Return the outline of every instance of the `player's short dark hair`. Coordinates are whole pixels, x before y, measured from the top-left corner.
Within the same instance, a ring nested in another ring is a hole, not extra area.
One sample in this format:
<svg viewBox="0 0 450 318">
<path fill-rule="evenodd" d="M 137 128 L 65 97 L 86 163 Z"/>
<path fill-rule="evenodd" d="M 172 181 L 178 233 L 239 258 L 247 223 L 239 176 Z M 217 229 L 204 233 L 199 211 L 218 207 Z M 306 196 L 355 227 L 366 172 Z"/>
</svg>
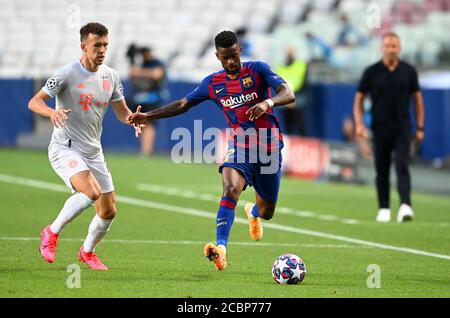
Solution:
<svg viewBox="0 0 450 318">
<path fill-rule="evenodd" d="M 390 31 L 388 32 L 387 32 L 382 35 L 382 39 L 385 39 L 387 37 L 395 37 L 399 39 L 400 39 L 400 38 L 397 33 Z"/>
<path fill-rule="evenodd" d="M 223 31 L 216 35 L 215 40 L 215 47 L 227 48 L 232 46 L 235 44 L 239 43 L 237 37 L 235 33 L 231 31 Z"/>
<path fill-rule="evenodd" d="M 140 48 L 140 51 L 142 54 L 147 53 L 151 53 L 152 51 L 151 47 L 147 46 L 144 46 Z"/>
<path fill-rule="evenodd" d="M 102 36 L 108 35 L 108 30 L 103 24 L 95 22 L 90 22 L 92 23 L 88 23 L 82 27 L 81 26 L 80 33 L 80 41 L 82 42 L 87 38 L 89 34 L 93 34 L 97 35 Z"/>
</svg>

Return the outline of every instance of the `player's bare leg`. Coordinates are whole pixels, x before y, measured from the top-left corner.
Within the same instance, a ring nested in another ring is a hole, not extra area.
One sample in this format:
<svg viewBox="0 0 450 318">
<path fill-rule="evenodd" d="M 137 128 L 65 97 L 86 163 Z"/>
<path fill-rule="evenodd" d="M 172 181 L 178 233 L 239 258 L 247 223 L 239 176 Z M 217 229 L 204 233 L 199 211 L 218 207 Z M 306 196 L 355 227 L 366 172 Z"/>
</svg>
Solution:
<svg viewBox="0 0 450 318">
<path fill-rule="evenodd" d="M 204 248 L 204 255 L 210 260 L 214 262 L 215 267 L 219 270 L 223 270 L 227 266 L 226 255 L 226 246 L 231 228 L 234 221 L 234 209 L 245 186 L 246 182 L 244 178 L 240 172 L 232 168 L 224 167 L 222 170 L 223 194 L 220 203 L 220 205 L 216 221 L 217 229 L 216 235 L 217 237 L 217 245 L 209 242 Z"/>
<path fill-rule="evenodd" d="M 70 182 L 75 190 L 84 194 L 92 200 L 96 201 L 100 198 L 101 194 L 101 188 L 98 182 L 95 178 L 93 174 L 89 170 L 81 171 L 70 178 Z"/>
<path fill-rule="evenodd" d="M 55 261 L 57 243 L 60 233 L 65 226 L 79 215 L 90 206 L 99 198 L 101 192 L 100 187 L 97 181 L 89 170 L 85 170 L 78 173 L 71 177 L 70 180 L 72 186 L 77 192 L 67 199 L 62 209 L 57 217 L 52 224 L 47 225 L 41 232 L 41 240 L 40 251 L 42 256 L 47 262 L 52 263 Z"/>
<path fill-rule="evenodd" d="M 80 248 L 78 255 L 80 260 L 88 265 L 91 269 L 98 270 L 108 270 L 107 266 L 103 264 L 95 252 L 95 248 L 107 233 L 109 230 L 112 222 L 117 212 L 115 204 L 115 192 L 110 192 L 108 193 L 103 193 L 97 201 L 95 205 L 96 211 L 97 212 L 90 224 L 88 234 L 84 243 Z"/>
<path fill-rule="evenodd" d="M 242 175 L 238 170 L 228 167 L 224 167 L 222 171 L 223 195 L 232 199 L 237 202 L 246 184 L 245 178 Z"/>
<path fill-rule="evenodd" d="M 256 199 L 256 205 L 250 202 L 247 202 L 244 208 L 247 217 L 249 221 L 249 233 L 251 238 L 256 241 L 261 240 L 263 236 L 263 228 L 262 219 L 267 220 L 272 219 L 275 209 L 276 203 L 269 202 L 265 200 L 255 191 Z"/>
</svg>

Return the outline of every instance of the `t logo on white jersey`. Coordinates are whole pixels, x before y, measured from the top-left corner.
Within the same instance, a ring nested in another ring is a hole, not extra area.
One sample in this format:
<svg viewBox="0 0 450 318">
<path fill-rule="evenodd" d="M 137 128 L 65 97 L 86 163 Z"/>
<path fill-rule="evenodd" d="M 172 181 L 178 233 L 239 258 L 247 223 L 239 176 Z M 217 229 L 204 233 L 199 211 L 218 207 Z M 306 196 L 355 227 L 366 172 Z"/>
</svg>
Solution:
<svg viewBox="0 0 450 318">
<path fill-rule="evenodd" d="M 79 103 L 79 104 L 83 106 L 83 110 L 87 111 L 89 106 L 92 106 L 93 100 L 93 94 L 80 94 Z"/>
</svg>

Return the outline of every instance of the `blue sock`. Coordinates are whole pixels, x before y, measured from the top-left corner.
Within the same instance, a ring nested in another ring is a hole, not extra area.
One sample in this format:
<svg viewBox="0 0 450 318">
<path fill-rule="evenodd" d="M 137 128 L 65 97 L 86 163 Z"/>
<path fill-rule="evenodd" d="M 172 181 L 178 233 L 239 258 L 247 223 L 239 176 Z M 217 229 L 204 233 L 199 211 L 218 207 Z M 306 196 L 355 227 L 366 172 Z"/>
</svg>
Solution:
<svg viewBox="0 0 450 318">
<path fill-rule="evenodd" d="M 216 229 L 216 241 L 217 245 L 222 245 L 227 246 L 227 244 L 232 225 L 233 225 L 235 214 L 234 210 L 235 210 L 236 203 L 232 198 L 222 197 L 221 199 L 216 221 L 217 228 Z"/>
<path fill-rule="evenodd" d="M 258 204 L 255 204 L 252 209 L 251 212 L 252 216 L 254 216 L 256 218 L 260 216 L 259 213 L 259 209 L 257 205 Z"/>
</svg>

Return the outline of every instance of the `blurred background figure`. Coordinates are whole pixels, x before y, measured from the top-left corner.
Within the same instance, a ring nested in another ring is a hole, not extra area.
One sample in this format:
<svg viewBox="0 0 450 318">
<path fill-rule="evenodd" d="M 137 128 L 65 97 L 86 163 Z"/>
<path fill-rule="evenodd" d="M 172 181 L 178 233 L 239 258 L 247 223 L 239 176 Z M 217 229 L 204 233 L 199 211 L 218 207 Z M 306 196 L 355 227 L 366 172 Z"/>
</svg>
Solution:
<svg viewBox="0 0 450 318">
<path fill-rule="evenodd" d="M 354 114 L 357 137 L 367 138 L 367 132 L 363 117 L 363 101 L 366 95 L 372 99 L 372 121 L 371 126 L 374 143 L 376 182 L 379 209 L 376 221 L 381 222 L 387 222 L 391 220 L 390 199 L 390 171 L 391 161 L 394 161 L 397 178 L 397 188 L 401 203 L 396 222 L 411 221 L 414 215 L 411 202 L 411 181 L 409 167 L 411 132 L 415 130 L 415 141 L 419 144 L 424 140 L 424 111 L 423 98 L 420 90 L 417 72 L 415 67 L 405 62 L 399 58 L 401 49 L 400 38 L 396 33 L 388 32 L 383 36 L 381 45 L 382 57 L 381 61 L 371 65 L 364 71 L 358 87 L 354 102 Z M 415 110 L 415 128 L 411 121 L 410 104 L 412 98 Z"/>
<path fill-rule="evenodd" d="M 356 138 L 356 131 L 354 122 L 351 117 L 346 117 L 343 122 L 342 127 L 343 136 L 345 141 L 353 143 L 357 145 L 359 153 L 362 158 L 366 160 L 373 158 L 373 153 L 371 143 L 371 135 L 366 138 Z"/>
<path fill-rule="evenodd" d="M 252 56 L 252 52 L 253 48 L 250 40 L 247 35 L 247 29 L 244 27 L 238 28 L 235 32 L 242 49 L 241 57 L 245 60 L 247 59 L 251 59 L 253 55 Z"/>
<path fill-rule="evenodd" d="M 352 24 L 346 15 L 342 15 L 340 18 L 341 27 L 338 33 L 337 37 L 336 46 L 342 46 L 346 47 L 363 46 L 368 43 L 368 38 L 356 27 Z"/>
<path fill-rule="evenodd" d="M 308 66 L 306 62 L 300 59 L 296 58 L 295 48 L 288 48 L 286 52 L 285 64 L 277 69 L 277 73 L 285 80 L 296 95 L 296 102 L 283 108 L 283 115 L 285 123 L 285 133 L 292 135 L 297 134 L 302 136 L 306 135 L 305 117 L 304 110 L 306 105 L 307 93 L 305 87 L 306 87 L 307 73 Z"/>
<path fill-rule="evenodd" d="M 321 61 L 328 62 L 332 59 L 333 49 L 331 45 L 321 37 L 311 32 L 306 32 L 305 35 L 306 36 L 309 53 L 311 60 L 316 61 Z"/>
<path fill-rule="evenodd" d="M 154 56 L 150 47 L 138 47 L 133 44 L 129 46 L 127 53 L 131 66 L 130 69 L 130 82 L 133 92 L 131 108 L 134 112 L 139 104 L 142 106 L 142 112 L 147 112 L 159 107 L 164 98 L 165 92 L 165 83 L 166 73 L 164 64 Z M 155 128 L 153 123 L 149 123 L 143 130 L 140 140 L 141 142 L 141 155 L 146 156 L 150 156 L 153 152 L 153 147 L 156 135 Z M 140 66 L 137 65 L 140 59 Z"/>
</svg>

